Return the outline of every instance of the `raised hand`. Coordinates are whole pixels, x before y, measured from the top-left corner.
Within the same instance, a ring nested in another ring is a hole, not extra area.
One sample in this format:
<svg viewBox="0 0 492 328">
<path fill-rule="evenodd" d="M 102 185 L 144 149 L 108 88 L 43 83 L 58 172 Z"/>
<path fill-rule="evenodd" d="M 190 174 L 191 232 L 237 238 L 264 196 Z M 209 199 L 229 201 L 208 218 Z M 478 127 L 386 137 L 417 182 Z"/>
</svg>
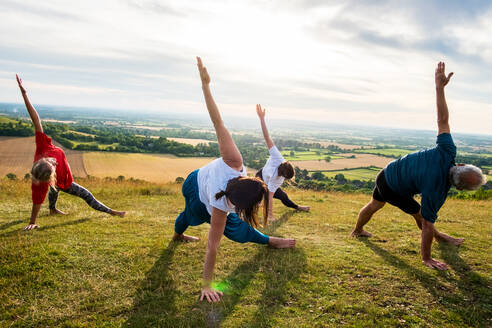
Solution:
<svg viewBox="0 0 492 328">
<path fill-rule="evenodd" d="M 264 119 L 265 118 L 266 110 L 267 109 L 262 109 L 261 105 L 259 104 L 257 104 L 256 107 L 257 114 L 260 119 Z"/>
<path fill-rule="evenodd" d="M 19 87 L 22 93 L 25 93 L 26 91 L 22 84 L 22 80 L 16 73 L 16 79 Z"/>
<path fill-rule="evenodd" d="M 210 82 L 210 77 L 207 71 L 206 67 L 204 67 L 202 61 L 200 57 L 197 57 L 197 64 L 199 71 L 201 80 L 203 85 L 208 85 Z"/>
<path fill-rule="evenodd" d="M 437 88 L 444 88 L 448 83 L 450 79 L 453 75 L 454 73 L 452 72 L 447 75 L 449 76 L 446 76 L 445 71 L 445 63 L 443 62 L 439 62 L 437 67 L 435 71 L 435 83 Z"/>
</svg>

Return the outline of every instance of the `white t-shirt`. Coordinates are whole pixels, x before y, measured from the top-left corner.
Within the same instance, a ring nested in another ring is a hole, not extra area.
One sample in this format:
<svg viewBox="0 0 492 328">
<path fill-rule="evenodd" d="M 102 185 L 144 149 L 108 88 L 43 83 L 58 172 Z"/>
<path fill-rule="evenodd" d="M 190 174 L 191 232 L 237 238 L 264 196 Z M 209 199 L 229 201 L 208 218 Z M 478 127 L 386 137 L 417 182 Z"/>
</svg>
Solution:
<svg viewBox="0 0 492 328">
<path fill-rule="evenodd" d="M 210 215 L 212 214 L 212 206 L 226 212 L 235 212 L 235 208 L 228 205 L 227 200 L 225 196 L 217 200 L 215 198 L 216 193 L 227 190 L 226 189 L 228 181 L 239 176 L 247 176 L 246 170 L 244 166 L 240 172 L 235 170 L 226 164 L 222 158 L 218 158 L 203 167 L 199 169 L 197 178 L 198 184 L 200 201 L 205 205 Z"/>
<path fill-rule="evenodd" d="M 270 156 L 262 170 L 263 180 L 268 187 L 269 192 L 275 192 L 283 183 L 285 178 L 278 175 L 278 169 L 279 165 L 286 161 L 285 160 L 275 145 L 269 149 Z"/>
</svg>

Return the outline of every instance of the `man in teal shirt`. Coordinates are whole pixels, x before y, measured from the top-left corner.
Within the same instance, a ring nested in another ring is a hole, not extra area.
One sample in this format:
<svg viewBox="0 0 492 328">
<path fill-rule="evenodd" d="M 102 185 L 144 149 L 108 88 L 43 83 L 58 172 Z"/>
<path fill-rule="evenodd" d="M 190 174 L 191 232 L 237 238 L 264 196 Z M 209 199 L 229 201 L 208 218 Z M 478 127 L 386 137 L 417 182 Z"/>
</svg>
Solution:
<svg viewBox="0 0 492 328">
<path fill-rule="evenodd" d="M 431 246 L 433 238 L 459 246 L 465 240 L 461 238 L 454 238 L 435 229 L 434 224 L 437 218 L 437 213 L 445 201 L 449 190 L 452 185 L 461 190 L 475 190 L 485 183 L 485 178 L 480 169 L 472 165 L 455 164 L 456 147 L 451 136 L 448 121 L 449 114 L 445 98 L 444 89 L 453 74 L 445 75 L 445 63 L 439 62 L 435 73 L 438 133 L 436 147 L 407 155 L 392 162 L 378 174 L 372 200 L 360 211 L 356 225 L 351 236 L 371 237 L 371 234 L 363 229 L 364 225 L 371 219 L 372 215 L 384 206 L 386 202 L 398 207 L 405 212 L 413 216 L 418 226 L 422 230 L 421 241 L 421 254 L 423 263 L 429 267 L 441 270 L 447 269 L 447 265 L 432 258 L 431 253 Z M 422 194 L 421 205 L 413 198 L 417 194 Z"/>
</svg>

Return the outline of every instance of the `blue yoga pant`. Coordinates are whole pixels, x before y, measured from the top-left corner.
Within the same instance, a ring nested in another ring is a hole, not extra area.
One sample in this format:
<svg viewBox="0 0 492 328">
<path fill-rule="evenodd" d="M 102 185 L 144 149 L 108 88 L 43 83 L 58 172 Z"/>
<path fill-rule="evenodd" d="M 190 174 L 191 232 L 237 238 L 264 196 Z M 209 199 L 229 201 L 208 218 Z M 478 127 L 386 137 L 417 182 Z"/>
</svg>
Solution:
<svg viewBox="0 0 492 328">
<path fill-rule="evenodd" d="M 197 177 L 199 170 L 194 170 L 187 178 L 183 184 L 182 193 L 185 199 L 185 207 L 184 211 L 180 213 L 175 222 L 175 232 L 182 235 L 189 226 L 197 226 L 206 222 L 210 223 L 210 215 L 207 210 L 205 205 L 200 201 L 199 196 Z M 227 217 L 224 234 L 227 238 L 240 243 L 252 242 L 260 244 L 268 244 L 269 240 L 269 237 L 251 226 L 240 218 L 236 213 L 230 213 Z"/>
</svg>

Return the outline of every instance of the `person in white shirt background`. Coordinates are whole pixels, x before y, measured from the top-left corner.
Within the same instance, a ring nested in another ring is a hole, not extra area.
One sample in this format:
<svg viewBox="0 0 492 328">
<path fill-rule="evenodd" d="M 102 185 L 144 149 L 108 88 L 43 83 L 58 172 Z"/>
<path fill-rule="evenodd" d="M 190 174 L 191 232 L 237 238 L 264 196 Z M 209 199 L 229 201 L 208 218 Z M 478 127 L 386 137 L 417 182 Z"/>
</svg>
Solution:
<svg viewBox="0 0 492 328">
<path fill-rule="evenodd" d="M 310 211 L 310 206 L 300 206 L 294 203 L 282 189 L 280 188 L 285 179 L 289 179 L 293 178 L 295 172 L 292 164 L 285 160 L 270 137 L 268 131 L 265 120 L 266 109 L 262 109 L 261 105 L 257 104 L 256 106 L 256 110 L 261 123 L 262 132 L 268 148 L 270 155 L 264 167 L 257 172 L 255 175 L 264 181 L 268 188 L 268 196 L 269 200 L 268 205 L 268 220 L 274 220 L 273 207 L 273 198 L 281 200 L 284 205 L 291 208 L 302 211 Z"/>
<path fill-rule="evenodd" d="M 266 186 L 261 180 L 255 177 L 247 177 L 241 154 L 235 144 L 229 131 L 225 126 L 210 90 L 210 76 L 198 56 L 197 63 L 202 83 L 202 87 L 208 111 L 216 132 L 221 157 L 201 168 L 192 172 L 183 183 L 182 192 L 185 199 L 185 209 L 176 219 L 173 240 L 180 241 L 199 241 L 197 237 L 184 235 L 185 230 L 190 226 L 196 226 L 206 222 L 210 223 L 210 227 L 204 264 L 203 285 L 200 299 L 218 303 L 223 295 L 221 291 L 216 290 L 211 286 L 216 258 L 222 234 L 234 241 L 242 243 L 251 242 L 262 244 L 267 244 L 275 248 L 291 248 L 295 246 L 295 239 L 270 237 L 255 229 L 258 225 L 258 211 L 260 203 L 264 199 L 264 224 L 267 223 L 268 194 Z"/>
</svg>

